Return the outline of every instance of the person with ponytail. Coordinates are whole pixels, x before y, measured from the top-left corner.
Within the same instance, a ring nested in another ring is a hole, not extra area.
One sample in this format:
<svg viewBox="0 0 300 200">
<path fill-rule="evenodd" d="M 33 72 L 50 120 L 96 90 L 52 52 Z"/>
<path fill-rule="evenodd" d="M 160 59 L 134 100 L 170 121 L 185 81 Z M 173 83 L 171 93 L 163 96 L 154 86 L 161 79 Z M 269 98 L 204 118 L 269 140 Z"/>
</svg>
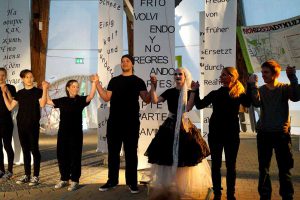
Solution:
<svg viewBox="0 0 300 200">
<path fill-rule="evenodd" d="M 235 200 L 236 164 L 236 162 L 240 141 L 239 135 L 240 131 L 239 119 L 238 117 L 240 105 L 247 107 L 249 107 L 251 103 L 250 97 L 246 95 L 244 87 L 238 79 L 239 75 L 235 67 L 227 67 L 222 70 L 220 77 L 220 81 L 222 85 L 219 89 L 212 91 L 201 100 L 196 99 L 195 103 L 196 109 L 202 109 L 212 104 L 213 110 L 210 118 L 209 125 L 208 141 L 212 160 L 211 165 L 214 196 L 215 200 L 221 199 L 221 192 L 222 188 L 221 183 L 221 173 L 220 171 L 222 163 L 222 155 L 223 149 L 225 154 L 227 172 L 226 176 L 227 190 L 227 200 Z"/>
<path fill-rule="evenodd" d="M 148 158 L 148 162 L 152 164 L 152 183 L 153 188 L 150 199 L 162 195 L 161 191 L 177 194 L 182 197 L 186 197 L 195 199 L 200 197 L 194 195 L 200 195 L 206 192 L 211 185 L 210 168 L 206 159 L 209 154 L 209 150 L 207 145 L 202 137 L 200 132 L 189 120 L 186 115 L 188 111 L 190 111 L 194 105 L 194 97 L 190 98 L 193 93 L 198 92 L 191 89 L 192 80 L 190 72 L 184 68 L 177 68 L 174 73 L 175 87 L 166 90 L 159 97 L 156 93 L 156 88 L 157 80 L 155 76 L 151 76 L 151 101 L 155 104 L 166 101 L 168 106 L 169 116 L 159 128 L 157 133 L 148 147 L 145 154 Z"/>
</svg>

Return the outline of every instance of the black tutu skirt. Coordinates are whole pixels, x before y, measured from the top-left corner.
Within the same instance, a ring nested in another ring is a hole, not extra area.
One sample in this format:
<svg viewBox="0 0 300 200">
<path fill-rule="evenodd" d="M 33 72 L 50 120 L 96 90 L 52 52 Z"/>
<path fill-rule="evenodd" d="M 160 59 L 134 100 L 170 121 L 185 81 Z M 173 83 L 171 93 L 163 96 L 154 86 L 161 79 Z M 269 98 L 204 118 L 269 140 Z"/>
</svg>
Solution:
<svg viewBox="0 0 300 200">
<path fill-rule="evenodd" d="M 189 120 L 189 131 L 187 132 L 181 127 L 179 135 L 179 150 L 178 167 L 193 166 L 197 165 L 199 163 L 206 157 L 210 154 L 208 147 L 200 132 L 195 125 L 193 125 Z M 148 158 L 148 162 L 152 164 L 165 165 L 171 166 L 173 162 L 173 143 L 175 127 L 176 123 L 176 119 L 167 118 L 163 124 L 160 127 L 157 133 L 151 142 L 145 153 Z"/>
</svg>

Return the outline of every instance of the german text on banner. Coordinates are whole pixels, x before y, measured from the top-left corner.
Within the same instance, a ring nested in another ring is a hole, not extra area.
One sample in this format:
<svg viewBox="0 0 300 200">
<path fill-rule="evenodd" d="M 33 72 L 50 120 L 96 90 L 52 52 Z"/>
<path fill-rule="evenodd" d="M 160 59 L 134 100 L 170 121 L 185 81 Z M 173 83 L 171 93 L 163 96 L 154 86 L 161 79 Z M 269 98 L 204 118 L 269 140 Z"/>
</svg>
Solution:
<svg viewBox="0 0 300 200">
<path fill-rule="evenodd" d="M 237 0 L 227 0 L 221 1 L 205 0 L 205 21 L 204 34 L 205 40 L 204 47 L 201 51 L 201 57 L 205 58 L 204 62 L 201 65 L 201 72 L 205 77 L 201 76 L 201 83 L 204 88 L 203 92 L 205 97 L 209 92 L 220 87 L 221 85 L 219 78 L 221 72 L 224 67 L 231 66 L 235 66 L 236 54 L 236 28 L 237 6 Z M 208 129 L 209 119 L 211 115 L 212 111 L 211 107 L 204 109 L 203 124 L 203 134 L 205 137 L 208 133 Z"/>
<path fill-rule="evenodd" d="M 284 70 L 287 65 L 295 66 L 300 70 L 300 15 L 289 19 L 272 23 L 253 26 L 238 27 L 237 31 L 239 40 L 241 45 L 244 58 L 245 59 L 247 68 L 249 73 L 259 72 L 261 64 L 269 59 L 274 59 L 279 62 Z"/>
<path fill-rule="evenodd" d="M 145 81 L 149 91 L 150 85 L 150 75 L 155 74 L 158 80 L 157 89 L 157 94 L 159 95 L 165 90 L 174 86 L 173 76 L 174 72 L 175 54 L 174 56 L 175 46 L 174 47 L 175 39 L 175 6 L 174 1 L 161 0 L 159 1 L 154 1 L 134 0 L 134 45 L 135 67 L 135 73 Z M 138 150 L 139 160 L 138 169 L 147 168 L 147 160 L 144 154 L 149 144 L 157 131 L 159 126 L 168 116 L 168 112 L 166 103 L 152 104 L 146 105 L 140 101 L 140 117 L 141 121 L 140 132 L 140 136 Z"/>
<path fill-rule="evenodd" d="M 98 46 L 99 50 L 98 57 L 98 72 L 100 83 L 105 88 L 106 88 L 111 78 L 115 76 L 120 75 L 121 71 L 120 65 L 123 52 L 123 0 L 111 0 L 109 4 L 104 0 L 99 0 L 99 12 L 98 35 Z M 109 103 L 104 102 L 100 97 L 100 106 L 98 109 L 98 144 L 97 151 L 102 152 L 107 152 L 106 130 L 107 122 L 109 114 Z"/>
<path fill-rule="evenodd" d="M 1 26 L 0 33 L 0 67 L 6 68 L 8 72 L 7 77 L 7 81 L 9 84 L 18 85 L 21 81 L 19 75 L 21 70 L 31 68 L 30 53 L 30 14 L 30 9 L 29 0 L 0 0 L 0 22 Z"/>
</svg>

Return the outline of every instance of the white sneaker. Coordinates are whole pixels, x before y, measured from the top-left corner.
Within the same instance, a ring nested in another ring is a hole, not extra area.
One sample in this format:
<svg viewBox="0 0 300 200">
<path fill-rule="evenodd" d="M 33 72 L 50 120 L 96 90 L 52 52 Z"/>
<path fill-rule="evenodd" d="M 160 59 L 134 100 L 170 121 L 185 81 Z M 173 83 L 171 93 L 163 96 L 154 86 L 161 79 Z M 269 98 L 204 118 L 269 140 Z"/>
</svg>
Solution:
<svg viewBox="0 0 300 200">
<path fill-rule="evenodd" d="M 68 186 L 68 191 L 74 191 L 78 189 L 79 188 L 79 184 L 80 183 L 76 182 L 71 181 L 71 183 L 69 187 Z"/>
<path fill-rule="evenodd" d="M 23 176 L 18 180 L 16 182 L 17 184 L 21 184 L 28 183 L 30 181 L 29 178 L 30 180 L 29 176 L 25 175 Z"/>
<path fill-rule="evenodd" d="M 30 179 L 29 186 L 35 186 L 39 184 L 39 177 L 35 176 L 34 176 Z"/>
<path fill-rule="evenodd" d="M 61 181 L 59 182 L 55 185 L 55 189 L 59 189 L 64 187 L 68 185 L 68 182 L 66 181 Z"/>
<path fill-rule="evenodd" d="M 7 171 L 2 177 L 3 180 L 10 180 L 12 178 L 13 174 L 11 172 Z"/>
</svg>

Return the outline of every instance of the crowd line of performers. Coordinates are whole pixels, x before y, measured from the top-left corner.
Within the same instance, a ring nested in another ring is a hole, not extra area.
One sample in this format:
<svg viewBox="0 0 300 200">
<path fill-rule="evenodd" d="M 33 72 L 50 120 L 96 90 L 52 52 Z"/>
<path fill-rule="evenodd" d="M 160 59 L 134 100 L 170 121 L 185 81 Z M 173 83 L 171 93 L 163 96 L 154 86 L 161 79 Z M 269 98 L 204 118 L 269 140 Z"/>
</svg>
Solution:
<svg viewBox="0 0 300 200">
<path fill-rule="evenodd" d="M 248 107 L 252 105 L 260 108 L 260 117 L 256 125 L 259 169 L 258 192 L 262 200 L 271 199 L 272 189 L 269 171 L 273 148 L 275 152 L 279 171 L 280 194 L 284 200 L 293 200 L 294 191 L 290 171 L 293 166 L 293 157 L 291 149 L 291 143 L 289 109 L 288 100 L 300 101 L 300 92 L 295 67 L 286 66 L 286 72 L 291 84 L 279 83 L 278 78 L 282 67 L 275 60 L 269 60 L 261 65 L 262 77 L 265 84 L 258 88 L 258 78 L 255 74 L 250 76 L 246 90 L 239 80 L 239 75 L 235 67 L 227 67 L 222 70 L 220 77 L 222 85 L 219 89 L 212 91 L 202 99 L 199 98 L 199 83 L 192 81 L 190 72 L 184 68 L 176 69 L 174 75 L 174 87 L 166 90 L 158 96 L 156 92 L 157 80 L 155 75 L 150 76 L 151 88 L 148 92 L 145 82 L 134 74 L 134 58 L 129 54 L 122 56 L 121 61 L 122 74 L 111 79 L 106 90 L 100 85 L 98 75 L 91 75 L 92 87 L 88 96 L 79 96 L 79 83 L 75 80 L 69 80 L 66 85 L 66 97 L 51 99 L 48 94 L 49 82 L 42 81 L 42 89 L 33 86 L 34 77 L 30 70 L 23 70 L 20 74 L 25 88 L 16 92 L 15 87 L 6 83 L 7 73 L 4 68 L 0 68 L 0 84 L 1 88 L 0 103 L 0 178 L 7 181 L 13 177 L 13 170 L 14 152 L 11 144 L 12 140 L 13 126 L 11 111 L 18 105 L 17 123 L 19 138 L 24 157 L 24 175 L 17 180 L 17 184 L 27 184 L 34 186 L 40 183 L 39 179 L 41 156 L 39 149 L 39 132 L 40 108 L 47 104 L 60 109 L 60 121 L 57 139 L 57 157 L 60 176 L 60 180 L 54 187 L 58 189 L 68 186 L 68 191 L 73 191 L 79 188 L 79 181 L 81 174 L 81 160 L 83 141 L 82 118 L 82 111 L 91 102 L 97 90 L 100 97 L 106 102 L 110 101 L 110 113 L 107 125 L 108 163 L 108 179 L 106 183 L 98 188 L 101 192 L 116 187 L 119 183 L 120 151 L 123 143 L 126 164 L 125 171 L 126 184 L 132 193 L 139 193 L 137 167 L 138 160 L 137 153 L 140 123 L 139 116 L 139 96 L 146 103 L 158 103 L 167 101 L 169 115 L 160 127 L 145 153 L 151 166 L 151 184 L 153 188 L 152 199 L 158 199 L 160 195 L 166 195 L 165 199 L 170 198 L 180 198 L 185 195 L 198 193 L 212 186 L 214 194 L 214 199 L 221 199 L 222 192 L 221 177 L 222 153 L 224 149 L 227 170 L 226 177 L 227 199 L 235 200 L 236 163 L 240 140 L 239 112 L 240 106 Z M 211 105 L 213 110 L 209 123 L 208 146 L 202 137 L 200 132 L 191 122 L 186 115 L 194 106 L 198 109 L 202 109 Z M 7 171 L 5 170 L 3 154 L 3 146 L 7 153 L 8 159 Z M 205 158 L 211 154 L 211 168 Z M 31 153 L 33 157 L 33 176 L 31 172 Z"/>
</svg>

